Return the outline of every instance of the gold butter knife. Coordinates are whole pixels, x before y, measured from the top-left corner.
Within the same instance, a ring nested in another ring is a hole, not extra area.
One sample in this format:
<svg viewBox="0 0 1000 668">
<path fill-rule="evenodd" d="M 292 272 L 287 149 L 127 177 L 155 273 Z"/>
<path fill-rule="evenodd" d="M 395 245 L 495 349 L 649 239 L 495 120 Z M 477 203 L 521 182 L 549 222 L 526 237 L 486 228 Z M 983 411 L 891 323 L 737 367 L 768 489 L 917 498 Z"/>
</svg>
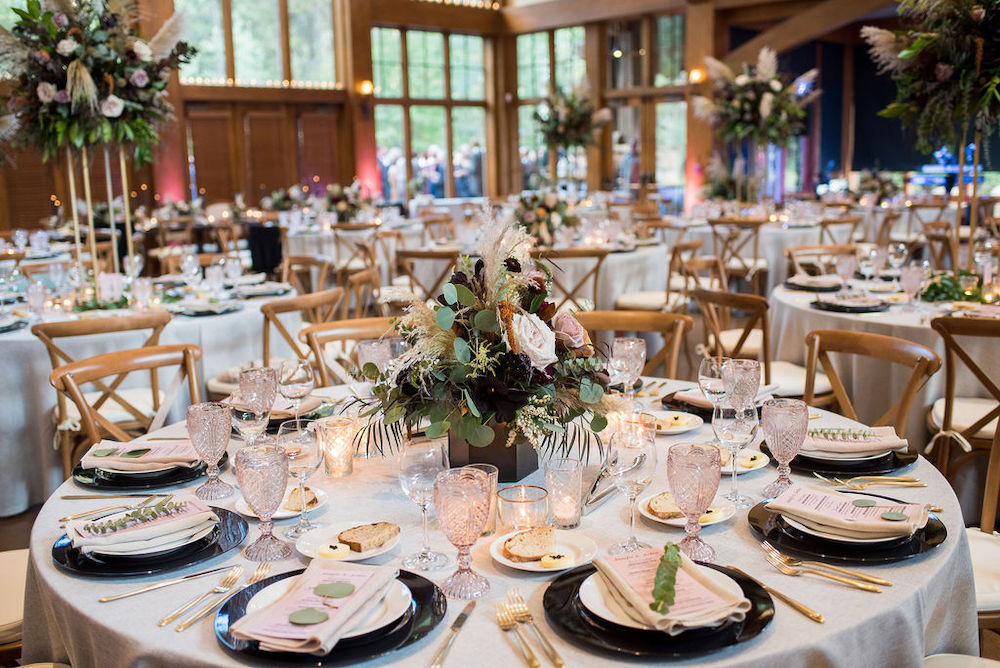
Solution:
<svg viewBox="0 0 1000 668">
<path fill-rule="evenodd" d="M 440 668 L 458 633 L 476 606 L 476 601 L 474 600 L 469 602 L 456 619 L 451 626 L 449 633 L 445 641 L 440 647 L 435 654 L 430 665 L 431 668 Z"/>
<path fill-rule="evenodd" d="M 724 566 L 756 583 L 771 595 L 781 600 L 805 616 L 818 623 L 824 623 L 825 620 L 823 616 L 810 608 L 786 595 L 759 581 L 740 569 L 733 566 Z"/>
</svg>

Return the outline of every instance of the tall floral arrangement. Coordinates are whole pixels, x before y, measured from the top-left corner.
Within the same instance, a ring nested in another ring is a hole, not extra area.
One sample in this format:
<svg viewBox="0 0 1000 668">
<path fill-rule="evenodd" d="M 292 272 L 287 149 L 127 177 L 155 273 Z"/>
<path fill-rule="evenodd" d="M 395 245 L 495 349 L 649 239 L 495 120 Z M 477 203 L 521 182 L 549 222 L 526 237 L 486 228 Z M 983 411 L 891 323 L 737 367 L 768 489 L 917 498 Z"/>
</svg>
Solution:
<svg viewBox="0 0 1000 668">
<path fill-rule="evenodd" d="M 514 212 L 515 218 L 522 228 L 542 245 L 551 246 L 560 231 L 577 226 L 579 219 L 573 214 L 574 206 L 561 198 L 553 191 L 546 192 L 536 192 L 520 198 Z"/>
<path fill-rule="evenodd" d="M 134 146 L 134 158 L 140 163 L 151 159 L 151 149 L 157 142 L 156 126 L 170 115 L 171 108 L 166 99 L 166 87 L 172 72 L 195 55 L 195 49 L 179 39 L 183 28 L 182 15 L 175 13 L 149 42 L 138 35 L 138 7 L 129 0 L 54 0 L 43 6 L 40 0 L 28 0 L 24 9 L 14 8 L 17 20 L 10 32 L 0 26 L 0 66 L 14 77 L 5 106 L 17 119 L 18 129 L 13 138 L 16 145 L 38 149 L 46 160 L 65 147 L 80 148 L 114 142 Z"/>
<path fill-rule="evenodd" d="M 297 207 L 303 206 L 307 201 L 308 188 L 298 184 L 283 189 L 279 189 L 274 191 L 268 196 L 261 198 L 261 208 L 271 211 L 289 211 Z"/>
<path fill-rule="evenodd" d="M 540 104 L 533 117 L 538 126 L 546 145 L 550 148 L 571 148 L 594 144 L 596 131 L 611 120 L 611 112 L 608 108 L 597 109 L 586 88 L 581 86 L 569 91 L 558 89 L 547 99 Z"/>
<path fill-rule="evenodd" d="M 363 208 L 371 205 L 371 199 L 362 196 L 360 183 L 356 181 L 346 188 L 338 184 L 328 184 L 323 199 L 323 206 L 329 211 L 336 212 L 338 222 L 350 222 L 355 220 Z"/>
<path fill-rule="evenodd" d="M 900 186 L 893 181 L 891 176 L 887 172 L 875 170 L 866 170 L 861 171 L 858 191 L 864 195 L 871 195 L 876 205 L 890 199 L 900 192 Z"/>
<path fill-rule="evenodd" d="M 558 313 L 549 297 L 548 272 L 529 259 L 535 240 L 508 218 L 489 217 L 483 225 L 476 256 L 463 256 L 433 306 L 417 295 L 394 290 L 382 298 L 406 304 L 404 314 L 395 321 L 395 330 L 411 347 L 382 376 L 372 364 L 365 367 L 365 376 L 374 380 L 374 405 L 367 414 L 381 416 L 385 425 L 412 429 L 427 421 L 426 435 L 433 438 L 452 432 L 476 448 L 488 446 L 505 433 L 507 447 L 524 438 L 537 449 L 554 445 L 568 450 L 573 443 L 587 443 L 608 424 L 605 415 L 618 404 L 606 391 L 609 379 L 582 326 L 570 313 Z"/>
</svg>

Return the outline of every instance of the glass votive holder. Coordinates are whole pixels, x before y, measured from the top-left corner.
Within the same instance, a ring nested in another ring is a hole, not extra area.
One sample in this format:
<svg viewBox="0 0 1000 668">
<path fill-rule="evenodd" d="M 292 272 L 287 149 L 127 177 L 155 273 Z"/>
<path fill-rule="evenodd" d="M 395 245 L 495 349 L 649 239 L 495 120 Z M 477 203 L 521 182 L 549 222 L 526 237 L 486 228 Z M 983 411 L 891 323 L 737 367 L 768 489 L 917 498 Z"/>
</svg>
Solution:
<svg viewBox="0 0 1000 668">
<path fill-rule="evenodd" d="M 582 489 L 582 464 L 578 459 L 566 458 L 551 459 L 545 463 L 544 471 L 551 522 L 556 528 L 565 529 L 571 529 L 579 526 L 582 513 L 581 497 Z"/>
<path fill-rule="evenodd" d="M 358 431 L 358 426 L 355 418 L 348 416 L 332 416 L 318 419 L 313 423 L 324 454 L 324 466 L 326 475 L 330 477 L 342 477 L 350 475 L 353 471 L 354 442 Z"/>
<path fill-rule="evenodd" d="M 529 529 L 546 525 L 548 512 L 547 507 L 548 492 L 544 488 L 533 485 L 513 485 L 497 491 L 499 519 L 504 526 L 514 530 Z"/>
<path fill-rule="evenodd" d="M 482 463 L 477 463 L 468 465 L 463 468 L 470 468 L 480 470 L 488 475 L 490 482 L 490 495 L 491 501 L 486 524 L 482 534 L 484 536 L 492 535 L 496 531 L 497 521 L 497 511 L 498 499 L 497 495 L 498 473 L 498 468 L 494 465 Z"/>
<path fill-rule="evenodd" d="M 610 430 L 608 434 L 613 435 L 619 433 L 631 432 L 643 438 L 643 440 L 651 439 L 655 439 L 657 419 L 652 414 L 639 412 L 632 412 L 628 413 L 617 413 L 613 422 L 609 421 Z"/>
</svg>

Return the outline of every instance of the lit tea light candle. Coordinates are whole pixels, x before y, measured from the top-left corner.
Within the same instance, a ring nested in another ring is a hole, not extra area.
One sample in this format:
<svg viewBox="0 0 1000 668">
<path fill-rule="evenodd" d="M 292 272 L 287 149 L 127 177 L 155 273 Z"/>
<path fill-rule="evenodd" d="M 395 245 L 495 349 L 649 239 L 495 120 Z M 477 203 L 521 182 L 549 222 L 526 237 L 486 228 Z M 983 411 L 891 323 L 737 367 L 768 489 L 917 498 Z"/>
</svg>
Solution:
<svg viewBox="0 0 1000 668">
<path fill-rule="evenodd" d="M 354 440 L 358 432 L 358 426 L 356 421 L 353 417 L 345 416 L 332 416 L 315 420 L 317 434 L 323 449 L 326 474 L 331 477 L 344 477 L 350 475 L 353 471 Z"/>
</svg>

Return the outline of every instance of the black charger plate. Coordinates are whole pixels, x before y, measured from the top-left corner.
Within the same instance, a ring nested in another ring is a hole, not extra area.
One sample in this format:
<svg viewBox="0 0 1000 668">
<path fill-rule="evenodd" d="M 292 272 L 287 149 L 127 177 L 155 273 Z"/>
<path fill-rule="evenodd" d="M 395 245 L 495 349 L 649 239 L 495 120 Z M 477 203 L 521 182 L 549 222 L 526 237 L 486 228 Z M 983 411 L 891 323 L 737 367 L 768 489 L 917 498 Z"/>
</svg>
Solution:
<svg viewBox="0 0 1000 668">
<path fill-rule="evenodd" d="M 580 585 L 597 570 L 593 565 L 587 564 L 568 571 L 554 579 L 543 594 L 543 605 L 547 618 L 559 634 L 574 644 L 616 655 L 627 655 L 635 657 L 684 658 L 710 653 L 732 645 L 749 641 L 761 633 L 774 616 L 774 606 L 771 597 L 758 583 L 742 574 L 723 566 L 703 564 L 708 567 L 726 574 L 736 582 L 752 605 L 743 622 L 728 622 L 717 628 L 692 629 L 673 636 L 659 631 L 636 629 L 606 620 L 588 611 L 579 599 Z"/>
<path fill-rule="evenodd" d="M 68 536 L 64 534 L 53 544 L 52 557 L 57 567 L 76 575 L 91 577 L 129 577 L 153 575 L 191 566 L 219 556 L 239 546 L 246 537 L 248 530 L 247 521 L 235 512 L 216 507 L 211 507 L 220 519 L 215 531 L 201 539 L 165 554 L 161 553 L 148 557 L 139 557 L 83 555 L 79 549 L 72 547 Z"/>
<path fill-rule="evenodd" d="M 237 302 L 228 306 L 224 310 L 216 311 L 205 310 L 194 311 L 184 308 L 177 313 L 180 315 L 194 318 L 205 317 L 211 317 L 233 313 L 243 309 L 243 304 Z"/>
<path fill-rule="evenodd" d="M 244 616 L 250 599 L 259 591 L 280 580 L 300 574 L 304 568 L 270 577 L 243 588 L 224 602 L 215 617 L 214 626 L 217 640 L 226 651 L 243 660 L 251 660 L 256 664 L 265 663 L 269 665 L 321 665 L 328 666 L 350 664 L 373 658 L 417 642 L 428 634 L 444 618 L 447 608 L 445 596 L 433 582 L 408 571 L 401 571 L 397 579 L 409 588 L 413 600 L 407 613 L 387 626 L 356 637 L 341 640 L 330 653 L 322 657 L 306 654 L 287 652 L 273 652 L 261 650 L 258 642 L 235 638 L 229 631 L 230 625 Z"/>
<path fill-rule="evenodd" d="M 791 470 L 795 472 L 810 475 L 817 473 L 821 475 L 833 477 L 867 475 L 886 475 L 905 468 L 915 463 L 918 458 L 918 454 L 890 451 L 889 453 L 878 458 L 858 460 L 829 460 L 812 458 L 800 452 L 790 463 Z M 778 464 L 763 443 L 759 446 L 761 451 L 770 456 L 775 466 Z"/>
<path fill-rule="evenodd" d="M 791 290 L 805 292 L 828 293 L 837 292 L 842 289 L 842 285 L 818 286 L 812 286 L 796 283 L 786 280 L 784 284 L 784 288 Z"/>
<path fill-rule="evenodd" d="M 98 469 L 83 469 L 79 462 L 74 469 L 71 477 L 78 485 L 106 491 L 153 490 L 189 482 L 205 475 L 207 467 L 203 461 L 193 468 L 175 467 L 163 471 L 124 473 L 115 473 L 105 472 Z M 219 464 L 220 471 L 225 470 L 229 457 L 225 452 Z"/>
<path fill-rule="evenodd" d="M 7 325 L 0 326 L 0 333 L 5 333 L 13 331 L 19 330 L 27 326 L 28 322 L 26 319 L 20 319 Z"/>
<path fill-rule="evenodd" d="M 761 537 L 766 539 L 780 551 L 800 556 L 844 563 L 863 564 L 891 563 L 908 559 L 929 551 L 947 539 L 947 529 L 935 515 L 930 515 L 927 524 L 911 536 L 877 543 L 842 543 L 824 539 L 801 531 L 787 524 L 780 514 L 769 510 L 762 501 L 748 511 L 748 521 L 752 530 Z M 872 496 L 899 503 L 905 502 L 889 497 L 863 492 L 864 496 Z M 843 493 L 863 494 L 847 491 Z"/>
<path fill-rule="evenodd" d="M 810 306 L 815 309 L 832 312 L 852 314 L 857 314 L 881 312 L 887 311 L 890 307 L 890 303 L 883 301 L 876 305 L 868 306 L 854 306 L 823 300 L 818 300 L 810 303 Z"/>
</svg>

